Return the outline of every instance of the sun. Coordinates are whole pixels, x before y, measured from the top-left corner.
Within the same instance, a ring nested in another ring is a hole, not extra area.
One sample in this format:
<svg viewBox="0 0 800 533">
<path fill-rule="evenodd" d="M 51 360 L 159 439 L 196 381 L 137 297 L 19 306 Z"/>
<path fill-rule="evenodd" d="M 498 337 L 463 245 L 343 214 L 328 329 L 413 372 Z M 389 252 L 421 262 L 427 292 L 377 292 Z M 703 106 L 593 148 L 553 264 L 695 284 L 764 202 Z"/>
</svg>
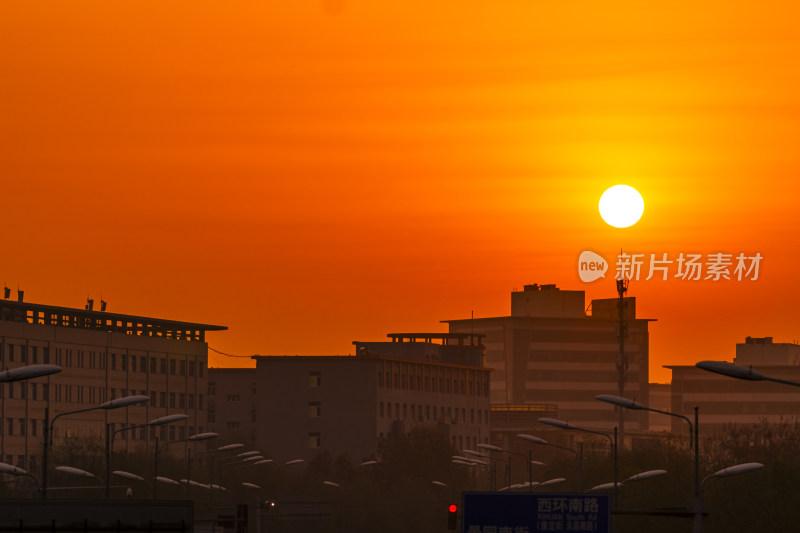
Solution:
<svg viewBox="0 0 800 533">
<path fill-rule="evenodd" d="M 611 187 L 604 192 L 601 197 L 599 203 L 599 209 L 601 216 L 606 223 L 617 228 L 625 228 L 634 225 L 642 216 L 644 209 L 644 202 L 640 193 L 632 187 L 620 184 Z"/>
</svg>

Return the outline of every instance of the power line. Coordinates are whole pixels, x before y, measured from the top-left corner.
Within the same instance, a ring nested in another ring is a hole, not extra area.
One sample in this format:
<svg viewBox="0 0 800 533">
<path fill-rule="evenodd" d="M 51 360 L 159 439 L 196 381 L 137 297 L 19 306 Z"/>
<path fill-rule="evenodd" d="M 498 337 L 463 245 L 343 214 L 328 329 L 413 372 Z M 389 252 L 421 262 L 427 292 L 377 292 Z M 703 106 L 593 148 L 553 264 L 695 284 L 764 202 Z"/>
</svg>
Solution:
<svg viewBox="0 0 800 533">
<path fill-rule="evenodd" d="M 245 358 L 251 358 L 255 356 L 255 354 L 253 355 L 235 355 L 227 353 L 217 350 L 210 346 L 208 346 L 208 349 L 218 354 L 219 354 L 230 357 Z"/>
</svg>

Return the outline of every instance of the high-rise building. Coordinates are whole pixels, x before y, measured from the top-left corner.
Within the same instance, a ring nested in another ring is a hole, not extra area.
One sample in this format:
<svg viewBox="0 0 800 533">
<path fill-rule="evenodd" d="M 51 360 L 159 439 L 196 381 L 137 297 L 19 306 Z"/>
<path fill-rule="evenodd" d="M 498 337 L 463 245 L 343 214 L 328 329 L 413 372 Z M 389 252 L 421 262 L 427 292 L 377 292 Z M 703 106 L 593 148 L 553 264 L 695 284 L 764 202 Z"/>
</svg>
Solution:
<svg viewBox="0 0 800 533">
<path fill-rule="evenodd" d="M 625 337 L 624 342 L 624 360 L 620 359 L 618 299 L 592 300 L 591 313 L 587 313 L 584 292 L 560 290 L 554 285 L 525 285 L 523 291 L 511 292 L 511 316 L 453 320 L 447 320 L 451 333 L 471 333 L 484 335 L 486 350 L 486 366 L 493 368 L 490 390 L 493 418 L 493 441 L 511 447 L 514 433 L 534 429 L 530 426 L 540 417 L 560 418 L 575 425 L 602 431 L 611 431 L 618 423 L 618 417 L 608 405 L 594 400 L 600 394 L 619 394 L 620 372 L 619 364 L 623 364 L 624 396 L 644 402 L 648 401 L 649 343 L 649 320 L 636 317 L 635 298 L 624 298 Z M 629 412 L 626 416 L 626 429 L 636 431 L 648 429 L 647 413 Z"/>
<path fill-rule="evenodd" d="M 49 420 L 57 418 L 53 426 L 53 442 L 57 446 L 71 439 L 102 439 L 107 422 L 113 431 L 138 425 L 168 414 L 186 413 L 189 418 L 183 423 L 119 432 L 115 441 L 115 451 L 128 450 L 148 444 L 158 434 L 162 442 L 183 439 L 206 428 L 207 354 L 206 332 L 225 330 L 225 327 L 112 313 L 92 309 L 89 303 L 84 310 L 23 302 L 19 301 L 0 300 L 0 366 L 5 370 L 36 364 L 54 364 L 62 367 L 62 372 L 28 381 L 0 384 L 0 457 L 2 461 L 35 471 L 40 467 L 45 410 L 49 408 Z M 143 395 L 150 398 L 146 403 L 113 410 L 89 410 L 106 401 L 131 395 Z M 65 412 L 88 410 L 62 417 Z"/>
</svg>

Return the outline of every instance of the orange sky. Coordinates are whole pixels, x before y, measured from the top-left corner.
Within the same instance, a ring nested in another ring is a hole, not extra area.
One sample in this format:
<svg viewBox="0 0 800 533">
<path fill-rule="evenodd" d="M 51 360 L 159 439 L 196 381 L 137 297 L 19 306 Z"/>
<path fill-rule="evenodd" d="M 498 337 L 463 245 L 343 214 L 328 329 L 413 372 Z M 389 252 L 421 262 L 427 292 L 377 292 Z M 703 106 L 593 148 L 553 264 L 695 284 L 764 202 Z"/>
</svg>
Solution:
<svg viewBox="0 0 800 533">
<path fill-rule="evenodd" d="M 288 2 L 4 2 L 0 7 L 0 166 L 3 202 L 1 282 L 25 289 L 28 301 L 80 307 L 87 296 L 108 299 L 111 311 L 227 325 L 230 331 L 211 335 L 210 346 L 234 354 L 351 354 L 353 340 L 380 340 L 389 331 L 444 330 L 439 320 L 509 314 L 511 289 L 535 282 L 588 291 L 587 299 L 614 296 L 613 276 L 586 286 L 577 278 L 577 255 L 588 248 L 612 257 L 619 248 L 646 253 L 761 253 L 764 257 L 758 282 L 641 281 L 630 286 L 641 316 L 659 319 L 651 328 L 651 378 L 669 380 L 661 365 L 729 358 L 745 336 L 771 336 L 784 343 L 800 338 L 796 236 L 800 129 L 800 8 L 791 2 L 670 2 L 657 9 L 634 1 L 372 2 Z M 595 208 L 602 191 L 618 182 L 638 187 L 647 204 L 642 222 L 627 230 L 603 224 Z M 212 356 L 213 365 L 234 366 L 247 361 Z"/>
</svg>

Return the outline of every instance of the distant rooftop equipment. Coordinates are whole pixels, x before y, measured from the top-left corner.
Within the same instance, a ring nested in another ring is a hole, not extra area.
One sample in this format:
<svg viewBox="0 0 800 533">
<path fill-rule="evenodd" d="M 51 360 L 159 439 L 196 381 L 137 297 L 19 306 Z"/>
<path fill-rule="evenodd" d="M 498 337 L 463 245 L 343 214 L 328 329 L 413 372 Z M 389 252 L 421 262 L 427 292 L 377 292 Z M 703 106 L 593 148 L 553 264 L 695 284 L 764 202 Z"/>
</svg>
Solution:
<svg viewBox="0 0 800 533">
<path fill-rule="evenodd" d="M 17 301 L 21 303 L 24 299 L 24 290 L 22 290 L 18 289 L 18 294 Z"/>
<path fill-rule="evenodd" d="M 585 291 L 560 290 L 555 284 L 532 284 L 524 286 L 523 291 L 514 291 L 511 295 L 511 316 L 546 318 L 582 318 L 586 317 L 585 306 Z"/>
<path fill-rule="evenodd" d="M 85 307 L 86 310 L 92 311 L 93 309 L 94 300 L 92 299 L 87 298 L 87 303 Z"/>
<path fill-rule="evenodd" d="M 11 294 L 11 290 L 8 286 L 4 287 L 4 299 L 9 299 Z"/>
</svg>

